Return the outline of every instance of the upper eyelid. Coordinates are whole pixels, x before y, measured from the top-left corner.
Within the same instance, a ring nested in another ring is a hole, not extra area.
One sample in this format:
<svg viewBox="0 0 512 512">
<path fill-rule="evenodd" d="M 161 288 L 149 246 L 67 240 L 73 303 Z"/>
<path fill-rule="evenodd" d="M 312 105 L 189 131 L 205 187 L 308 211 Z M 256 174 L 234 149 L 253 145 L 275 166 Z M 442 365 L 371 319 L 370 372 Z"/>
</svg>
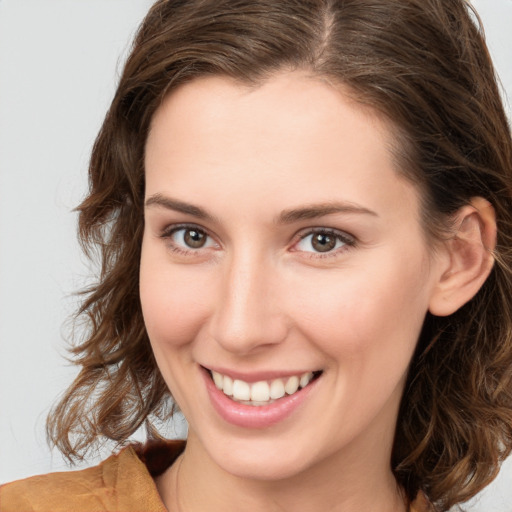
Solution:
<svg viewBox="0 0 512 512">
<path fill-rule="evenodd" d="M 334 261 L 347 251 L 348 251 L 358 246 L 358 239 L 353 235 L 345 231 L 336 228 L 318 227 L 311 228 L 306 228 L 300 231 L 295 235 L 290 247 L 288 250 L 295 253 L 300 253 L 309 260 L 316 260 L 330 258 Z M 316 233 L 325 233 L 330 234 L 341 240 L 344 245 L 334 250 L 323 252 L 309 251 L 305 251 L 297 248 L 298 244 L 307 237 Z"/>
<path fill-rule="evenodd" d="M 293 237 L 300 240 L 312 234 L 321 233 L 326 233 L 331 234 L 345 238 L 356 243 L 357 239 L 355 236 L 348 232 L 340 229 L 329 227 L 318 226 L 318 227 L 303 228 Z"/>
<path fill-rule="evenodd" d="M 178 223 L 176 224 L 172 224 L 168 225 L 161 230 L 161 236 L 167 236 L 173 233 L 182 229 L 196 229 L 199 231 L 203 232 L 209 236 L 212 237 L 212 236 L 209 230 L 200 225 L 193 223 Z"/>
<path fill-rule="evenodd" d="M 317 233 L 328 233 L 341 238 L 348 242 L 349 245 L 356 245 L 358 240 L 355 236 L 348 232 L 337 228 L 329 227 L 320 225 L 320 226 L 305 227 L 301 229 L 293 235 L 290 244 L 293 247 L 300 241 L 310 235 Z M 165 238 L 182 229 L 196 229 L 204 233 L 215 241 L 217 245 L 222 246 L 217 236 L 213 235 L 210 230 L 199 224 L 192 222 L 185 222 L 181 223 L 173 224 L 168 225 L 162 229 L 159 235 L 161 238 Z"/>
<path fill-rule="evenodd" d="M 158 236 L 163 239 L 168 239 L 176 232 L 185 229 L 195 229 L 204 233 L 211 239 L 219 246 L 221 245 L 217 237 L 213 235 L 209 230 L 200 225 L 193 223 L 179 223 L 177 224 L 172 224 L 168 225 L 161 230 Z M 197 252 L 203 248 L 196 249 L 190 248 L 182 250 L 189 250 L 192 252 Z M 168 242 L 171 243 L 171 241 Z"/>
</svg>

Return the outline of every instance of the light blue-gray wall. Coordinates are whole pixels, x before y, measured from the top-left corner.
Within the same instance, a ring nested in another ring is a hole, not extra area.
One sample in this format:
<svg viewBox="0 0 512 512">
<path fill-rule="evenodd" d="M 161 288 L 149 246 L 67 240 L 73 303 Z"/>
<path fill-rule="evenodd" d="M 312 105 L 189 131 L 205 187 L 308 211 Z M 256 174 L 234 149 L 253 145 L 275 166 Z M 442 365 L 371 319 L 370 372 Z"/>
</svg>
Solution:
<svg viewBox="0 0 512 512">
<path fill-rule="evenodd" d="M 68 331 L 65 321 L 77 306 L 72 293 L 82 287 L 89 272 L 75 241 L 76 216 L 71 212 L 85 192 L 87 162 L 92 143 L 113 93 L 117 75 L 135 28 L 152 2 L 147 0 L 0 0 L 0 482 L 66 468 L 59 455 L 50 453 L 45 443 L 44 424 L 46 413 L 53 400 L 69 383 L 76 370 L 65 365 L 63 339 Z M 474 0 L 484 22 L 491 50 L 505 89 L 512 99 L 512 0 Z M 473 512 L 512 512 L 512 461 L 503 468 L 497 482 L 476 499 L 469 510 Z"/>
</svg>

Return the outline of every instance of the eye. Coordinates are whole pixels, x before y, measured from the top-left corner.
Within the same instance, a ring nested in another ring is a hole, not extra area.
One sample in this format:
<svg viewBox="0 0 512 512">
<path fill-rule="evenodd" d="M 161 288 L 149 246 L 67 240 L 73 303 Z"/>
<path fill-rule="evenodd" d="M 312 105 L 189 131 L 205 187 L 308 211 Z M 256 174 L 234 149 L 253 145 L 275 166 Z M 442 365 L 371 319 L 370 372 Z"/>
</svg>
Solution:
<svg viewBox="0 0 512 512">
<path fill-rule="evenodd" d="M 336 252 L 346 246 L 351 246 L 355 245 L 355 241 L 353 237 L 345 233 L 330 229 L 322 228 L 317 228 L 300 236 L 299 242 L 295 245 L 294 250 L 312 253 L 325 253 Z"/>
<path fill-rule="evenodd" d="M 217 247 L 217 245 L 213 239 L 207 234 L 205 230 L 195 226 L 181 226 L 179 227 L 172 227 L 164 232 L 161 236 L 170 242 L 172 249 L 179 251 L 191 251 L 213 247 Z"/>
</svg>

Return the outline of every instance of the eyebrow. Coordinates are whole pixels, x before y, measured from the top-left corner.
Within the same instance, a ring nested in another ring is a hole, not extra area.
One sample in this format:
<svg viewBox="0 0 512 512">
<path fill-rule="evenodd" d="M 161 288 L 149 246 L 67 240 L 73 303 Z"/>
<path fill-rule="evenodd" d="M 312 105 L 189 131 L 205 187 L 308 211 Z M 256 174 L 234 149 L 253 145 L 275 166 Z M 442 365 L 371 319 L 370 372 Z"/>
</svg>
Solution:
<svg viewBox="0 0 512 512">
<path fill-rule="evenodd" d="M 307 220 L 329 215 L 340 213 L 354 214 L 364 214 L 378 217 L 377 213 L 371 210 L 353 203 L 347 202 L 329 202 L 325 203 L 315 204 L 305 206 L 303 207 L 285 210 L 276 218 L 276 223 L 281 224 L 287 224 L 303 220 Z"/>
<path fill-rule="evenodd" d="M 313 204 L 302 207 L 284 210 L 273 220 L 277 224 L 289 224 L 303 220 L 308 220 L 339 213 L 354 214 L 364 214 L 378 217 L 377 213 L 371 210 L 353 203 L 347 202 L 327 202 L 325 203 Z M 157 193 L 149 197 L 145 203 L 146 207 L 156 206 L 193 216 L 203 220 L 216 221 L 215 217 L 202 208 L 191 204 L 168 197 L 162 195 Z"/>
<path fill-rule="evenodd" d="M 146 200 L 145 205 L 146 208 L 153 206 L 156 206 L 175 211 L 193 216 L 203 220 L 215 221 L 214 217 L 202 208 L 191 204 L 167 197 L 157 193 L 151 196 Z"/>
</svg>

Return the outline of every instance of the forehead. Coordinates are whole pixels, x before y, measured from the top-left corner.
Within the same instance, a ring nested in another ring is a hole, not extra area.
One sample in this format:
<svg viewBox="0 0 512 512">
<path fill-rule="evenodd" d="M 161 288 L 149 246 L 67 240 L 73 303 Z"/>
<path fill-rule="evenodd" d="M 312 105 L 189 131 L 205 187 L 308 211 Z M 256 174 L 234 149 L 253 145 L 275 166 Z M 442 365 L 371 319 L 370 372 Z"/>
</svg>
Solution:
<svg viewBox="0 0 512 512">
<path fill-rule="evenodd" d="M 339 116 L 347 117 L 349 113 L 354 114 L 350 121 L 358 124 L 360 129 L 363 125 L 369 125 L 390 142 L 393 138 L 394 128 L 382 115 L 372 108 L 359 102 L 357 93 L 343 84 L 338 83 L 300 71 L 281 71 L 255 84 L 247 84 L 227 77 L 215 75 L 199 77 L 171 91 L 165 98 L 153 117 L 150 129 L 150 135 L 156 124 L 162 124 L 161 118 L 172 116 L 175 124 L 183 124 L 183 128 L 196 120 L 201 120 L 202 129 L 215 128 L 219 121 L 236 124 L 237 128 L 262 126 L 266 123 L 274 126 L 281 121 L 287 122 L 285 128 L 290 131 L 293 122 L 300 129 L 300 122 L 305 120 L 309 125 L 313 121 L 323 122 L 328 118 Z M 274 109 L 272 117 L 268 118 L 269 108 Z M 315 135 L 307 130 L 304 134 Z M 258 132 L 253 132 L 252 136 L 257 137 Z"/>
<path fill-rule="evenodd" d="M 245 196 L 247 205 L 263 201 L 268 205 L 285 201 L 309 203 L 315 201 L 344 200 L 361 203 L 369 201 L 372 195 L 382 203 L 412 187 L 398 173 L 392 150 L 394 135 L 391 125 L 369 108 L 361 106 L 346 89 L 299 72 L 289 72 L 275 75 L 257 86 L 249 86 L 218 76 L 197 79 L 179 88 L 168 95 L 154 116 L 146 148 L 147 193 L 156 193 L 163 189 L 184 190 L 193 199 L 202 200 L 213 187 L 222 196 L 221 187 Z"/>
</svg>

